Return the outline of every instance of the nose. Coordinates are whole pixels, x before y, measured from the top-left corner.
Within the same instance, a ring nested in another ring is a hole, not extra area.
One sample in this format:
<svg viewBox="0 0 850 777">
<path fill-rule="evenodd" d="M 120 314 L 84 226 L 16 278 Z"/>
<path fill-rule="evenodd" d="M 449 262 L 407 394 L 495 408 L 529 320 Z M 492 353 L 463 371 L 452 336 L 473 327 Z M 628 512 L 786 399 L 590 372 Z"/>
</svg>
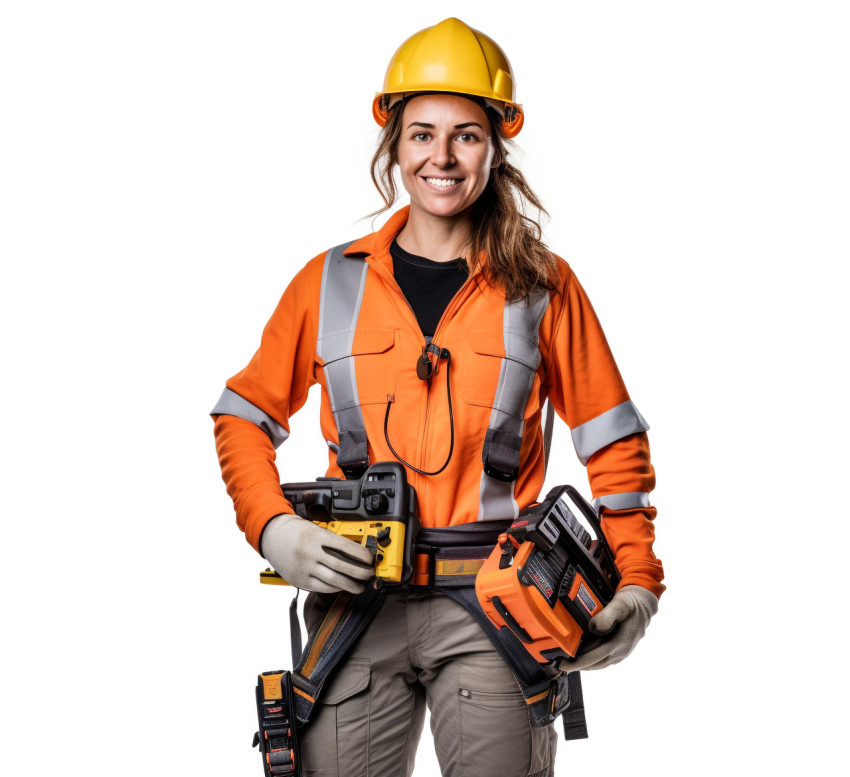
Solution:
<svg viewBox="0 0 850 777">
<path fill-rule="evenodd" d="M 441 168 L 447 168 L 454 164 L 455 160 L 452 151 L 450 137 L 441 137 L 436 140 L 432 146 L 432 151 L 431 160 L 434 165 Z"/>
</svg>

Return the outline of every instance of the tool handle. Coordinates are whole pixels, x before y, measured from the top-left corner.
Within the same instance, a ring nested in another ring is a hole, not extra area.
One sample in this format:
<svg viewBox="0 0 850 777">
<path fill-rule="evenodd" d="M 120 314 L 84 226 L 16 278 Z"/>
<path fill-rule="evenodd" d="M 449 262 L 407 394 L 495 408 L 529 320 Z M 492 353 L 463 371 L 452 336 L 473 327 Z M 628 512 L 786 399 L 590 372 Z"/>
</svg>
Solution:
<svg viewBox="0 0 850 777">
<path fill-rule="evenodd" d="M 270 568 L 268 568 L 260 573 L 260 582 L 264 584 L 290 586 L 291 584 L 280 576 L 280 574 Z"/>
<path fill-rule="evenodd" d="M 566 492 L 590 524 L 594 531 L 598 545 L 602 551 L 610 567 L 611 577 L 611 582 L 614 588 L 620 583 L 621 577 L 613 554 L 602 529 L 600 518 L 594 509 L 575 488 L 569 485 L 562 486 L 561 493 Z"/>
</svg>

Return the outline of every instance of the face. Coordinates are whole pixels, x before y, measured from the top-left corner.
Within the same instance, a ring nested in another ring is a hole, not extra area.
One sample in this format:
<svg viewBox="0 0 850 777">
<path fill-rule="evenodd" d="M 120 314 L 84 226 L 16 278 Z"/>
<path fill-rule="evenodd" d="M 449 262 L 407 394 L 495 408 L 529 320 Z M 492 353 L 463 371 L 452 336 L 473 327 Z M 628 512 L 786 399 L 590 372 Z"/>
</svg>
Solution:
<svg viewBox="0 0 850 777">
<path fill-rule="evenodd" d="M 495 155 L 490 124 L 484 109 L 473 101 L 456 95 L 429 94 L 411 98 L 405 106 L 398 148 L 398 161 L 403 185 L 411 198 L 411 217 L 417 212 L 443 218 L 453 218 L 466 212 L 486 189 Z"/>
</svg>

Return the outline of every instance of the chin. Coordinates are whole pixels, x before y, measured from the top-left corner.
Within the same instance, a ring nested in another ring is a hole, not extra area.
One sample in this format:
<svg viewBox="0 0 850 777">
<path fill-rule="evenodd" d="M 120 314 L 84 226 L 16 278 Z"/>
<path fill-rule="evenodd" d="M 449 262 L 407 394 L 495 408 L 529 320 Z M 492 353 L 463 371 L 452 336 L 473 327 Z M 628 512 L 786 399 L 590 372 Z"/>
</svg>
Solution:
<svg viewBox="0 0 850 777">
<path fill-rule="evenodd" d="M 456 205 L 448 203 L 430 204 L 426 205 L 420 203 L 415 206 L 422 211 L 434 217 L 449 218 L 453 218 L 458 216 L 469 210 L 473 203 L 467 203 Z"/>
</svg>

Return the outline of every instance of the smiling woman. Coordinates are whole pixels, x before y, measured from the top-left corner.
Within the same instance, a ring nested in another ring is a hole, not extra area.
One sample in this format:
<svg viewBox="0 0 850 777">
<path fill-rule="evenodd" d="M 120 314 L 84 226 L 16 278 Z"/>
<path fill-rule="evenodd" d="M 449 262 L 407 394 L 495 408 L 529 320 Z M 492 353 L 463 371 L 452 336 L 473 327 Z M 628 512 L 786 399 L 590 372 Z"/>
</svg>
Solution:
<svg viewBox="0 0 850 777">
<path fill-rule="evenodd" d="M 525 212 L 527 206 L 545 214 L 544 208 L 519 169 L 510 163 L 505 141 L 519 129 L 504 122 L 506 107 L 494 107 L 494 102 L 478 95 L 411 91 L 396 100 L 379 120 L 385 124 L 372 164 L 372 178 L 384 200 L 384 207 L 372 216 L 388 210 L 396 200 L 394 172 L 397 167 L 411 201 L 410 216 L 399 238 L 399 244 L 435 261 L 447 261 L 463 255 L 470 271 L 478 269 L 484 257 L 488 279 L 503 287 L 509 300 L 521 299 L 539 287 L 550 289 L 557 273 L 554 255 L 541 243 L 541 226 Z M 447 199 L 425 198 L 427 194 L 456 194 Z M 514 113 L 520 111 L 518 104 L 506 103 Z"/>
<path fill-rule="evenodd" d="M 456 95 L 428 94 L 409 98 L 404 106 L 402 122 L 403 126 L 398 145 L 398 164 L 403 185 L 410 197 L 410 211 L 414 221 L 421 220 L 429 225 L 429 230 L 449 227 L 453 223 L 470 219 L 470 210 L 486 188 L 494 162 L 495 152 L 489 123 L 484 108 L 470 100 Z M 412 242 L 403 229 L 400 242 Z"/>
<path fill-rule="evenodd" d="M 544 776 L 553 774 L 556 739 L 552 722 L 568 709 L 567 738 L 584 737 L 578 668 L 600 669 L 627 656 L 641 637 L 664 588 L 662 567 L 652 551 L 654 510 L 648 503 L 654 480 L 643 418 L 631 402 L 592 307 L 569 266 L 542 243 L 540 226 L 524 210 L 543 208 L 519 170 L 509 162 L 506 143 L 520 131 L 525 115 L 515 100 L 511 64 L 493 40 L 453 18 L 415 34 L 397 50 L 372 109 L 381 131 L 371 173 L 388 211 L 396 201 L 395 168 L 410 199 L 379 231 L 317 255 L 292 281 L 264 331 L 260 348 L 246 368 L 230 379 L 213 413 L 222 473 L 247 539 L 289 583 L 311 591 L 306 608 L 310 640 L 292 675 L 303 751 L 299 768 L 305 775 L 411 775 L 427 704 L 442 775 Z M 616 635 L 576 661 L 536 662 L 509 629 L 496 630 L 485 617 L 474 593 L 475 572 L 520 511 L 539 500 L 547 457 L 541 413 L 547 399 L 570 428 L 623 582 L 613 600 L 590 622 L 602 631 L 620 625 Z M 316 382 L 321 386 L 321 429 L 329 448 L 328 477 L 360 478 L 375 462 L 401 466 L 417 496 L 421 524 L 410 574 L 393 587 L 375 585 L 375 552 L 300 518 L 281 492 L 274 451 L 289 435 L 289 421 Z"/>
</svg>

